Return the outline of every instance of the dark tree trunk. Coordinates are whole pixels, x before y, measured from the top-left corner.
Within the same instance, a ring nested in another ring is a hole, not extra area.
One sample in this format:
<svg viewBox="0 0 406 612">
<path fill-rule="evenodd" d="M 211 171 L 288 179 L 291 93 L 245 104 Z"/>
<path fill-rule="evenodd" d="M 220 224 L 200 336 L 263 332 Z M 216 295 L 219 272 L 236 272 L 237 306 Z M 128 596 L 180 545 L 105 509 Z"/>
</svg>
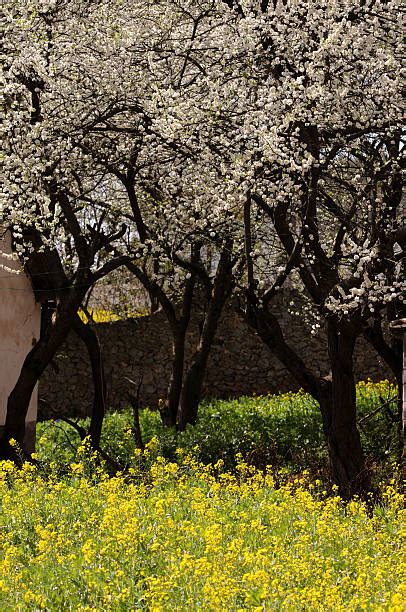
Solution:
<svg viewBox="0 0 406 612">
<path fill-rule="evenodd" d="M 142 436 L 139 414 L 140 406 L 140 395 L 143 379 L 142 375 L 137 385 L 133 380 L 127 378 L 128 382 L 133 385 L 136 391 L 136 394 L 129 393 L 129 398 L 133 413 L 133 430 L 134 440 L 137 448 L 144 451 L 144 446 Z"/>
<path fill-rule="evenodd" d="M 98 337 L 96 333 L 90 324 L 85 324 L 77 314 L 73 324 L 74 331 L 86 345 L 91 365 L 94 393 L 93 407 L 88 434 L 93 447 L 99 447 L 100 443 L 103 422 L 106 409 L 106 388 L 104 370 L 101 349 Z"/>
<path fill-rule="evenodd" d="M 179 431 L 183 431 L 189 423 L 195 426 L 197 418 L 199 401 L 200 401 L 203 383 L 210 349 L 209 342 L 204 342 L 204 348 L 201 342 L 193 357 L 192 362 L 188 369 L 186 374 L 182 391 L 181 398 L 178 421 L 178 427 Z"/>
<path fill-rule="evenodd" d="M 348 325 L 339 325 L 335 322 L 328 321 L 328 346 L 330 359 L 332 382 L 331 389 L 332 397 L 330 429 L 328 433 L 328 443 L 332 474 L 334 479 L 339 487 L 341 496 L 345 498 L 349 498 L 356 494 L 363 496 L 371 489 L 370 477 L 365 464 L 365 460 L 356 421 L 356 391 L 353 368 L 353 356 L 357 332 Z"/>
<path fill-rule="evenodd" d="M 75 294 L 67 298 L 66 304 L 58 303 L 56 315 L 25 359 L 18 379 L 8 399 L 6 420 L 2 436 L 0 448 L 0 457 L 18 459 L 16 452 L 9 442 L 12 438 L 24 452 L 25 422 L 32 394 L 42 374 L 55 355 L 58 349 L 65 340 L 72 327 L 73 321 L 84 294 L 77 295 Z"/>
<path fill-rule="evenodd" d="M 68 317 L 65 316 L 52 326 L 52 330 L 41 337 L 27 356 L 24 362 L 18 379 L 8 399 L 6 421 L 3 433 L 3 439 L 0 452 L 0 456 L 11 458 L 15 456 L 15 452 L 9 444 L 10 439 L 14 439 L 20 448 L 24 450 L 25 422 L 31 397 L 34 389 L 46 367 L 53 358 L 57 350 L 67 336 L 71 327 Z"/>
<path fill-rule="evenodd" d="M 287 344 L 277 318 L 266 309 L 262 309 L 253 304 L 249 304 L 245 313 L 246 322 L 254 328 L 263 341 L 294 377 L 302 387 L 318 401 L 322 417 L 323 429 L 328 445 L 332 475 L 340 489 L 340 494 L 346 498 L 359 494 L 363 495 L 371 489 L 370 480 L 367 472 L 359 435 L 356 424 L 356 392 L 353 369 L 353 353 L 358 331 L 348 326 L 340 328 L 334 323 L 330 322 L 328 326 L 328 343 L 331 372 L 330 377 L 321 377 L 310 370 L 291 346 Z"/>
<path fill-rule="evenodd" d="M 196 274 L 192 273 L 186 283 L 183 295 L 181 316 L 178 319 L 173 311 L 167 309 L 167 317 L 172 333 L 172 368 L 166 401 L 160 411 L 163 424 L 168 427 L 176 427 L 177 423 L 177 416 L 179 408 L 183 382 L 186 336 L 191 316 L 193 295 L 196 281 Z M 195 247 L 192 251 L 192 263 L 197 261 L 199 256 L 199 249 Z"/>
<path fill-rule="evenodd" d="M 176 427 L 177 417 L 182 389 L 185 352 L 186 326 L 182 325 L 178 325 L 173 331 L 172 352 L 172 369 L 168 389 L 168 394 L 164 405 L 160 411 L 163 424 L 168 427 Z"/>
<path fill-rule="evenodd" d="M 207 362 L 223 308 L 230 294 L 232 283 L 231 271 L 232 265 L 229 252 L 225 251 L 221 256 L 213 286 L 212 293 L 204 320 L 197 349 L 194 354 L 190 365 L 184 377 L 177 422 L 179 431 L 185 430 L 187 424 L 195 424 L 197 419 L 198 407 L 201 396 Z"/>
</svg>

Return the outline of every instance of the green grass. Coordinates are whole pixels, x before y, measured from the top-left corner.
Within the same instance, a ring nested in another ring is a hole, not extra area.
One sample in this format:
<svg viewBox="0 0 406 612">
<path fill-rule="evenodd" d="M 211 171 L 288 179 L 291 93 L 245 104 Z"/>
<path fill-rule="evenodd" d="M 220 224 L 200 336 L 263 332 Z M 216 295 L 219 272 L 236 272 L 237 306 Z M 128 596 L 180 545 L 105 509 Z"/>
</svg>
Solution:
<svg viewBox="0 0 406 612">
<path fill-rule="evenodd" d="M 158 439 L 156 452 L 170 460 L 176 460 L 176 448 L 191 451 L 202 463 L 216 463 L 220 458 L 227 469 L 234 469 L 236 455 L 240 454 L 250 463 L 259 467 L 272 466 L 281 473 L 296 473 L 308 469 L 327 478 L 328 458 L 318 405 L 310 396 L 301 392 L 269 396 L 243 397 L 238 399 L 205 401 L 200 405 L 198 424 L 181 433 L 163 427 L 158 412 L 145 409 L 139 413 L 143 438 L 146 443 L 154 437 Z M 362 441 L 368 463 L 380 476 L 383 469 L 390 475 L 392 461 L 396 459 L 397 445 L 397 425 L 390 416 L 396 413 L 395 387 L 386 381 L 378 383 L 359 383 L 357 391 L 358 412 Z M 43 422 L 38 425 L 39 459 L 46 464 L 56 460 L 61 467 L 74 460 L 76 449 L 80 442 L 78 435 L 70 426 L 62 422 Z M 120 412 L 110 412 L 105 419 L 101 447 L 123 465 L 129 464 L 135 447 L 131 432 L 132 414 L 128 410 Z"/>
</svg>

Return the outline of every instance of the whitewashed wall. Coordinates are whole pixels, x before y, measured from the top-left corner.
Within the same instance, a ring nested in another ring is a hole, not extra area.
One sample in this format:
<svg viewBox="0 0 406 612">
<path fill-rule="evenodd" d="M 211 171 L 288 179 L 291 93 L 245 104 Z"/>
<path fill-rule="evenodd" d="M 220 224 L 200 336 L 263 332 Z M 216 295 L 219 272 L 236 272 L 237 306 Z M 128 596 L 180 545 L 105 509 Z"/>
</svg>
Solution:
<svg viewBox="0 0 406 612">
<path fill-rule="evenodd" d="M 19 375 L 24 359 L 38 338 L 40 331 L 40 305 L 36 303 L 30 282 L 26 275 L 22 273 L 19 261 L 10 261 L 3 253 L 11 254 L 11 234 L 0 227 L 0 428 L 5 424 L 6 415 L 7 399 Z M 31 401 L 26 421 L 26 450 L 33 450 L 35 425 L 37 414 L 37 400 L 38 392 L 35 388 Z M 4 269 L 1 264 L 20 271 L 19 275 Z"/>
</svg>

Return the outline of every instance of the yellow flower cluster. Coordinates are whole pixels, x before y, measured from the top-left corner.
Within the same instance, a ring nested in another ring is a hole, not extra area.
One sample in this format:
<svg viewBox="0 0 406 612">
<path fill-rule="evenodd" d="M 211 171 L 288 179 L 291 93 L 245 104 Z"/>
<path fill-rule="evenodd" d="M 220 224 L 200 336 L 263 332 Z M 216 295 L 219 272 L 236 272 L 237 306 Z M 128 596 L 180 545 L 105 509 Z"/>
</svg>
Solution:
<svg viewBox="0 0 406 612">
<path fill-rule="evenodd" d="M 103 309 L 97 308 L 99 309 L 93 309 L 89 308 L 88 312 L 95 323 L 103 323 L 117 321 L 120 317 L 113 312 Z M 81 308 L 78 312 L 79 316 L 83 322 L 87 324 L 89 322 L 89 318 L 85 312 Z"/>
<path fill-rule="evenodd" d="M 357 383 L 357 390 L 358 394 L 362 395 L 362 394 L 366 395 L 371 394 L 380 396 L 384 397 L 389 394 L 392 394 L 396 392 L 396 388 L 393 383 L 386 379 L 379 381 L 374 381 L 369 378 L 366 380 L 362 380 Z"/>
<path fill-rule="evenodd" d="M 87 312 L 91 317 L 92 321 L 95 323 L 107 323 L 117 321 L 119 321 L 122 317 L 118 314 L 112 311 L 100 308 L 88 308 Z M 138 312 L 140 311 L 134 311 L 126 313 L 127 318 L 135 318 L 145 316 L 149 313 L 146 311 Z M 87 324 L 89 322 L 89 318 L 85 311 L 79 308 L 78 314 L 82 321 Z"/>
<path fill-rule="evenodd" d="M 154 439 L 144 454 L 138 451 L 130 475 L 109 478 L 101 473 L 87 477 L 88 467 L 75 462 L 64 479 L 42 474 L 28 463 L 19 471 L 9 462 L 0 463 L 0 610 L 72 609 L 79 610 L 195 610 L 387 610 L 402 612 L 405 600 L 404 567 L 402 556 L 402 498 L 393 485 L 385 491 L 383 502 L 371 515 L 361 501 L 353 501 L 345 506 L 339 498 L 316 495 L 317 485 L 309 486 L 307 474 L 280 488 L 275 487 L 271 470 L 258 471 L 240 460 L 235 475 L 222 471 L 222 463 L 205 467 L 190 455 L 179 452 L 176 465 L 159 457 L 149 466 Z"/>
</svg>

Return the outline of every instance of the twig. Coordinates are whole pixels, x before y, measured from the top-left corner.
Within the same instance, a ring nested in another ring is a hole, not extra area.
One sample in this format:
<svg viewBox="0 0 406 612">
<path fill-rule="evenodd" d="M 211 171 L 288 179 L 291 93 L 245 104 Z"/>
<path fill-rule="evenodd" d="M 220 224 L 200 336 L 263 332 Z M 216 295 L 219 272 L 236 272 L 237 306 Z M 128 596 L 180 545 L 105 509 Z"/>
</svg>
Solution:
<svg viewBox="0 0 406 612">
<path fill-rule="evenodd" d="M 125 468 L 107 453 L 101 447 L 97 445 L 92 445 L 93 449 L 98 452 L 101 457 L 117 472 L 124 472 Z M 88 436 L 86 430 L 77 423 L 66 417 L 61 417 L 60 420 L 64 421 L 75 429 L 78 433 L 82 441 Z"/>
<path fill-rule="evenodd" d="M 388 407 L 389 404 L 393 402 L 396 398 L 396 396 L 393 396 L 386 401 L 381 404 L 375 409 L 371 412 L 360 419 L 358 423 L 362 427 L 362 423 L 371 418 L 381 410 L 384 408 L 388 411 L 390 415 L 393 422 L 397 420 L 393 414 Z"/>
</svg>

